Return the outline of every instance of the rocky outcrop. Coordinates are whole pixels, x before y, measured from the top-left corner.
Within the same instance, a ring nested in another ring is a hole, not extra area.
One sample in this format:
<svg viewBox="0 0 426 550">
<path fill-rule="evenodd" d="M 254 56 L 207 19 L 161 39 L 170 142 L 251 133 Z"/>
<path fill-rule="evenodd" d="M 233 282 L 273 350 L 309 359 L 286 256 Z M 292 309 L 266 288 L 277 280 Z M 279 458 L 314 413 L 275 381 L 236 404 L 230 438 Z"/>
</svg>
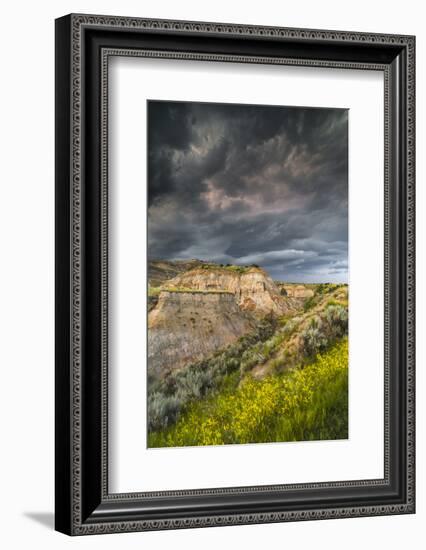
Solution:
<svg viewBox="0 0 426 550">
<path fill-rule="evenodd" d="M 256 325 L 255 319 L 249 314 L 241 310 L 235 300 L 234 294 L 230 292 L 206 291 L 170 291 L 162 290 L 159 295 L 156 307 L 148 315 L 148 369 L 151 374 L 157 377 L 161 377 L 171 370 L 180 368 L 202 359 L 235 342 L 238 338 L 254 329 Z"/>
<path fill-rule="evenodd" d="M 183 288 L 201 291 L 226 291 L 232 293 L 235 301 L 242 310 L 249 312 L 258 317 L 263 317 L 268 314 L 282 315 L 287 313 L 293 309 L 295 305 L 284 296 L 282 296 L 279 289 L 272 279 L 260 268 L 255 267 L 247 268 L 226 268 L 205 266 L 187 271 L 168 281 L 166 286 L 170 288 Z"/>
<path fill-rule="evenodd" d="M 148 280 L 151 287 L 159 287 L 169 280 L 184 272 L 195 268 L 206 263 L 200 260 L 194 259 L 189 260 L 150 260 L 148 263 Z"/>
<path fill-rule="evenodd" d="M 296 298 L 301 298 L 306 299 L 314 296 L 314 291 L 310 288 L 305 287 L 307 286 L 292 284 L 294 285 L 281 284 L 280 287 L 281 294 L 289 297 Z"/>
</svg>

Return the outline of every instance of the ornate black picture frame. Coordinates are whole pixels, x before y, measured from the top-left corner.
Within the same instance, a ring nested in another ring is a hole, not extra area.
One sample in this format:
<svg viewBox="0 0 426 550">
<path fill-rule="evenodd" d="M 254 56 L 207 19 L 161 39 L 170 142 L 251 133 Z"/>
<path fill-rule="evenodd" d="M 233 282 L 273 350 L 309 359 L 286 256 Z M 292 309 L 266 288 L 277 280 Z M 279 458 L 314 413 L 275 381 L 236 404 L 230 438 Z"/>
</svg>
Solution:
<svg viewBox="0 0 426 550">
<path fill-rule="evenodd" d="M 72 14 L 56 20 L 56 427 L 56 530 L 75 535 L 366 516 L 415 513 L 414 408 L 414 271 L 415 37 L 407 36 L 131 18 Z M 108 490 L 107 446 L 108 441 L 107 266 L 108 191 L 107 146 L 108 99 L 107 92 L 108 57 L 117 55 L 161 58 L 309 66 L 382 71 L 384 75 L 385 163 L 384 201 L 385 217 L 385 288 L 384 479 L 288 485 L 238 487 L 145 493 L 111 494 Z"/>
</svg>

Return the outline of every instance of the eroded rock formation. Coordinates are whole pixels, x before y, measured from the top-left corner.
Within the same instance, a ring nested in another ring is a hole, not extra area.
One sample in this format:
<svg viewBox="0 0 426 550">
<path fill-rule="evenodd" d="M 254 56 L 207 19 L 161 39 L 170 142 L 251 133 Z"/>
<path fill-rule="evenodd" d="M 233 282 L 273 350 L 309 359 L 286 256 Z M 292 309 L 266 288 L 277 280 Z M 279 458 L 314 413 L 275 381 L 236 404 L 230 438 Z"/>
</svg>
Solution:
<svg viewBox="0 0 426 550">
<path fill-rule="evenodd" d="M 254 317 L 240 308 L 236 302 L 234 294 L 230 292 L 206 291 L 202 292 L 198 291 L 170 291 L 162 290 L 159 295 L 156 307 L 148 315 L 148 368 L 151 374 L 161 377 L 172 369 L 177 369 L 204 358 L 236 341 L 240 337 L 254 329 L 256 325 Z"/>
<path fill-rule="evenodd" d="M 294 298 L 301 298 L 306 299 L 314 296 L 314 291 L 310 288 L 305 287 L 307 286 L 301 285 L 297 285 L 295 284 L 291 285 L 281 284 L 280 286 L 281 294 Z"/>
<path fill-rule="evenodd" d="M 288 313 L 295 305 L 285 297 L 281 295 L 279 288 L 263 269 L 254 267 L 238 270 L 217 267 L 213 269 L 207 267 L 193 269 L 181 274 L 167 282 L 167 287 L 193 289 L 201 291 L 226 291 L 232 293 L 236 302 L 243 311 L 248 311 L 257 317 L 263 317 L 268 314 L 282 315 Z"/>
</svg>

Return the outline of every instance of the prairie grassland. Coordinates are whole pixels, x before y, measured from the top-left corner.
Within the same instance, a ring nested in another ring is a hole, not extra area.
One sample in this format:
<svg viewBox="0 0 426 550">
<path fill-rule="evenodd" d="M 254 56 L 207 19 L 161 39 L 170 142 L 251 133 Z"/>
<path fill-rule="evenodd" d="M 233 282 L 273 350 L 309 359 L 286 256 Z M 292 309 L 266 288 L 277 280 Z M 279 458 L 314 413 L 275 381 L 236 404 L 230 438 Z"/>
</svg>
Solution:
<svg viewBox="0 0 426 550">
<path fill-rule="evenodd" d="M 151 432 L 148 438 L 148 447 L 195 446 L 248 443 L 344 439 L 348 438 L 348 340 L 346 336 L 326 351 L 315 355 L 309 363 L 281 373 L 277 372 L 260 380 L 248 376 L 237 387 L 235 379 L 239 376 L 238 372 L 231 373 L 224 381 L 220 391 L 204 399 L 192 402 L 175 424 L 165 429 Z"/>
</svg>

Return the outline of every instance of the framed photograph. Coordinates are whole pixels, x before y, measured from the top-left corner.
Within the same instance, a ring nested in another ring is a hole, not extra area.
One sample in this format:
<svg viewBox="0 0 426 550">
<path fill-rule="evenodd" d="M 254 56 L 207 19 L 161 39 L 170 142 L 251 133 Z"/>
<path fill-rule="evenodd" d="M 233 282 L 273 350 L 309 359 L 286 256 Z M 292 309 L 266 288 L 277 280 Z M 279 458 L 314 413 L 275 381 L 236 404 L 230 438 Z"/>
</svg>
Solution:
<svg viewBox="0 0 426 550">
<path fill-rule="evenodd" d="M 415 513 L 414 407 L 414 303 L 415 37 L 376 34 L 71 14 L 56 22 L 56 530 L 73 535 Z"/>
</svg>

